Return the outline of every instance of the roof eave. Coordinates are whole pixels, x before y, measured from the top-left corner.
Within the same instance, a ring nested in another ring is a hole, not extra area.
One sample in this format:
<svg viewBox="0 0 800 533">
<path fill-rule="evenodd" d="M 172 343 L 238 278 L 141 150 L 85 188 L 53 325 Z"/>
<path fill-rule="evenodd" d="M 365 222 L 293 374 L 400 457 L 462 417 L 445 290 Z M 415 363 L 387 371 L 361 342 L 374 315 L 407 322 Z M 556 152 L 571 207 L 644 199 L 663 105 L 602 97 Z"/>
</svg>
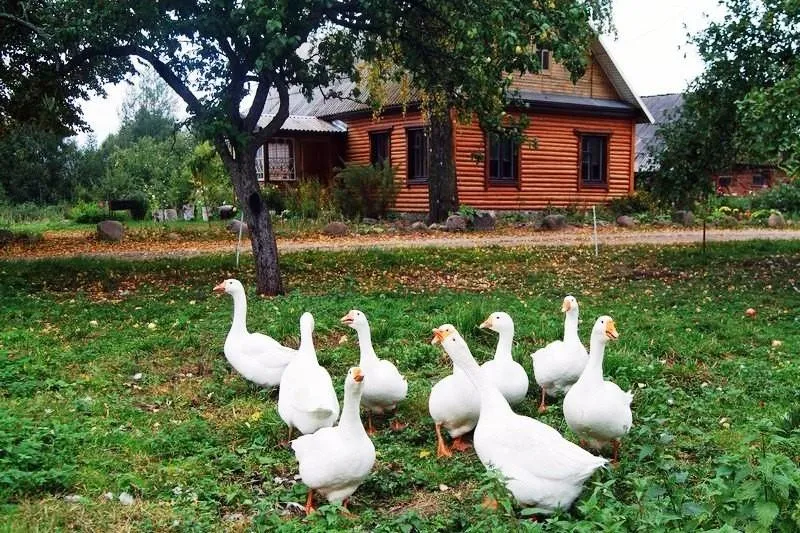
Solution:
<svg viewBox="0 0 800 533">
<path fill-rule="evenodd" d="M 653 117 L 642 100 L 632 88 L 630 83 L 621 70 L 608 49 L 605 45 L 601 36 L 598 36 L 593 42 L 591 47 L 594 55 L 598 62 L 604 70 L 609 80 L 623 100 L 633 105 L 640 111 L 640 115 L 637 119 L 637 123 L 654 123 Z"/>
</svg>

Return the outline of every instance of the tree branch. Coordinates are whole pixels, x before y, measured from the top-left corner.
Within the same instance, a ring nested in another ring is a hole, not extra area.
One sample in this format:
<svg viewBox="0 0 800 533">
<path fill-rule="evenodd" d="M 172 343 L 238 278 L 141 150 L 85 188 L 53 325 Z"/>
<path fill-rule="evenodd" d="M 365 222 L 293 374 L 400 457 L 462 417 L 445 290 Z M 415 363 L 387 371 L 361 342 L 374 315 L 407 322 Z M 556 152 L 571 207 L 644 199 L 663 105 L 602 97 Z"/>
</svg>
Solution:
<svg viewBox="0 0 800 533">
<path fill-rule="evenodd" d="M 47 41 L 52 41 L 52 36 L 48 34 L 39 28 L 35 25 L 27 21 L 9 13 L 0 12 L 0 19 L 4 19 L 23 27 L 35 33 Z"/>
<path fill-rule="evenodd" d="M 132 45 L 124 45 L 105 48 L 96 48 L 92 47 L 82 50 L 66 63 L 61 70 L 61 74 L 66 74 L 76 69 L 84 62 L 89 59 L 102 56 L 113 57 L 119 57 L 136 56 L 149 63 L 162 78 L 187 105 L 193 114 L 200 116 L 204 114 L 204 108 L 200 101 L 183 81 L 162 61 L 152 52 L 140 46 Z"/>
<path fill-rule="evenodd" d="M 267 98 L 269 94 L 269 90 L 272 85 L 271 81 L 267 79 L 263 76 L 259 76 L 258 86 L 250 108 L 244 120 L 244 127 L 246 131 L 250 132 L 254 131 L 259 119 L 263 112 Z"/>
<path fill-rule="evenodd" d="M 257 146 L 264 144 L 267 140 L 275 135 L 280 129 L 289 115 L 289 89 L 286 83 L 280 77 L 276 77 L 273 81 L 274 85 L 278 92 L 280 100 L 279 108 L 277 112 L 270 122 L 262 129 L 257 132 L 254 137 Z"/>
</svg>

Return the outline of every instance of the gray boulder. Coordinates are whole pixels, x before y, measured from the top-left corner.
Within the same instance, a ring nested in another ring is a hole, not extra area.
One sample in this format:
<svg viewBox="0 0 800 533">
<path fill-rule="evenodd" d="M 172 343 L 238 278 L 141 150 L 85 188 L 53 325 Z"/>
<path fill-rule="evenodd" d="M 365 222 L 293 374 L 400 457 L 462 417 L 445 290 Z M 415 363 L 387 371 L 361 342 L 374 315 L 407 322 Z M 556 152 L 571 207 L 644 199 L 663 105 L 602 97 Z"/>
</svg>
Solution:
<svg viewBox="0 0 800 533">
<path fill-rule="evenodd" d="M 187 204 L 182 206 L 182 214 L 183 220 L 188 221 L 195 219 L 195 206 L 192 204 Z"/>
<path fill-rule="evenodd" d="M 324 227 L 322 231 L 325 235 L 334 236 L 343 236 L 348 234 L 349 230 L 346 224 L 338 221 L 333 221 L 335 222 L 331 222 Z"/>
<path fill-rule="evenodd" d="M 362 217 L 362 223 L 368 225 L 374 225 L 378 223 L 378 219 L 368 217 L 364 217 L 363 219 Z"/>
<path fill-rule="evenodd" d="M 178 214 L 176 209 L 175 209 L 169 208 L 171 209 L 165 209 L 164 212 L 164 220 L 167 221 L 177 221 L 178 219 Z"/>
<path fill-rule="evenodd" d="M 98 223 L 96 227 L 97 235 L 100 240 L 113 241 L 121 241 L 124 236 L 124 226 L 120 222 L 112 220 L 106 220 Z"/>
<path fill-rule="evenodd" d="M 444 230 L 446 229 L 445 225 L 437 223 L 433 223 L 428 226 L 429 231 L 430 230 Z"/>
<path fill-rule="evenodd" d="M 694 223 L 694 216 L 692 211 L 688 210 L 677 210 L 672 213 L 672 221 L 676 223 L 680 224 L 684 226 L 692 226 Z"/>
<path fill-rule="evenodd" d="M 249 235 L 248 228 L 247 224 L 237 219 L 232 219 L 225 227 L 232 233 L 238 236 L 241 227 L 242 235 Z"/>
<path fill-rule="evenodd" d="M 494 214 L 487 212 L 483 213 L 479 213 L 474 216 L 472 222 L 473 228 L 477 230 L 491 230 L 495 228 L 496 224 L 496 218 Z"/>
<path fill-rule="evenodd" d="M 619 216 L 616 220 L 617 225 L 626 228 L 631 228 L 635 226 L 637 222 L 633 218 L 629 216 L 623 215 L 624 216 Z"/>
<path fill-rule="evenodd" d="M 410 227 L 412 230 L 419 231 L 424 231 L 428 229 L 428 226 L 422 221 L 417 221 L 412 223 Z"/>
<path fill-rule="evenodd" d="M 465 231 L 467 227 L 467 220 L 462 215 L 455 214 L 448 217 L 445 223 L 445 229 L 450 232 L 461 231 Z"/>
<path fill-rule="evenodd" d="M 542 229 L 549 230 L 559 230 L 567 228 L 567 221 L 565 215 L 556 214 L 554 215 L 548 215 L 543 218 L 541 225 Z"/>
<path fill-rule="evenodd" d="M 786 226 L 786 222 L 782 214 L 775 212 L 770 215 L 768 219 L 768 226 L 772 228 L 783 228 Z"/>
</svg>

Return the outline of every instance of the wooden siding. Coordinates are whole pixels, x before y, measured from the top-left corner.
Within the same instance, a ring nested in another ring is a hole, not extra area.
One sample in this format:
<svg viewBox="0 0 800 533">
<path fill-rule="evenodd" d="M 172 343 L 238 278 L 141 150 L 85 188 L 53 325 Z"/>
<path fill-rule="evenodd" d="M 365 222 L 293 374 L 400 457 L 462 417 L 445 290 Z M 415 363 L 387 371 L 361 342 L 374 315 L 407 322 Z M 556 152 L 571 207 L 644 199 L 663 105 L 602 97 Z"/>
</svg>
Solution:
<svg viewBox="0 0 800 533">
<path fill-rule="evenodd" d="M 455 130 L 457 183 L 460 203 L 481 209 L 506 210 L 525 210 L 540 209 L 549 206 L 589 206 L 607 201 L 612 198 L 626 195 L 633 191 L 633 149 L 635 138 L 635 122 L 631 119 L 606 118 L 548 114 L 531 116 L 531 123 L 526 133 L 537 140 L 537 148 L 525 146 L 520 150 L 520 179 L 518 187 L 488 185 L 485 176 L 485 164 L 474 160 L 473 154 L 484 154 L 485 135 L 476 122 L 467 125 L 457 124 Z M 368 117 L 349 120 L 347 162 L 368 163 L 370 155 L 369 132 L 391 130 L 390 142 L 391 164 L 397 168 L 398 194 L 394 210 L 407 212 L 428 210 L 427 185 L 408 185 L 406 179 L 406 127 L 421 125 L 420 113 L 409 113 L 405 118 L 398 114 L 375 121 Z M 580 189 L 578 163 L 579 138 L 575 131 L 609 134 L 608 159 L 608 189 Z"/>
<path fill-rule="evenodd" d="M 617 92 L 596 60 L 592 58 L 585 75 L 574 84 L 571 79 L 568 71 L 558 63 L 551 61 L 551 68 L 547 71 L 536 74 L 527 74 L 515 77 L 512 85 L 520 89 L 547 93 L 604 99 L 619 99 Z"/>
</svg>

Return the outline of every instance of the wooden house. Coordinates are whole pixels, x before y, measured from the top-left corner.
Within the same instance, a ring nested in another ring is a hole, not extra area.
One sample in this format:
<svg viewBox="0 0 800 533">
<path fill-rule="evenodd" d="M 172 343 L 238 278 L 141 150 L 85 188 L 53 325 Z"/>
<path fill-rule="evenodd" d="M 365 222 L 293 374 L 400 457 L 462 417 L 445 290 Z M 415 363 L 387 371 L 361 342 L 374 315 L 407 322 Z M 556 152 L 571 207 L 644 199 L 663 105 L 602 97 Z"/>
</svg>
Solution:
<svg viewBox="0 0 800 533">
<path fill-rule="evenodd" d="M 633 189 L 636 124 L 652 122 L 649 112 L 627 82 L 601 41 L 592 44 L 586 75 L 573 84 L 568 72 L 551 58 L 548 50 L 541 51 L 543 68 L 540 73 L 519 76 L 513 81 L 522 103 L 511 113 L 526 113 L 530 119 L 527 135 L 535 140 L 535 146 L 514 146 L 511 141 L 493 140 L 475 123 L 454 125 L 454 150 L 459 200 L 461 204 L 488 210 L 532 210 L 552 206 L 589 206 L 631 193 Z M 389 91 L 383 112 L 376 119 L 369 107 L 358 101 L 316 98 L 309 102 L 298 93 L 293 94 L 289 117 L 281 132 L 282 138 L 273 140 L 262 152 L 265 181 L 295 179 L 312 175 L 327 181 L 332 173 L 324 169 L 349 163 L 387 162 L 397 169 L 398 193 L 394 210 L 403 212 L 428 211 L 427 138 L 423 118 L 418 108 L 404 106 L 398 88 Z M 286 166 L 274 161 L 293 157 L 290 166 L 295 174 L 285 172 Z M 346 85 L 338 90 L 347 93 Z"/>
</svg>

